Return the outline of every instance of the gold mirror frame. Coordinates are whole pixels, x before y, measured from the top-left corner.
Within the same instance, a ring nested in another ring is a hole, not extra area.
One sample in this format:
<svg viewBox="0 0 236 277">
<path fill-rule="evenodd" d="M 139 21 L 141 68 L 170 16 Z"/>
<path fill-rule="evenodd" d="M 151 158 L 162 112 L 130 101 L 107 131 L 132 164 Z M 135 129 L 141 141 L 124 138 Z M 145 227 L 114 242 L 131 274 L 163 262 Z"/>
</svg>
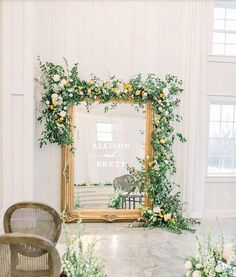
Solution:
<svg viewBox="0 0 236 277">
<path fill-rule="evenodd" d="M 136 221 L 140 216 L 142 212 L 138 209 L 131 210 L 117 209 L 88 209 L 78 210 L 74 208 L 74 158 L 73 154 L 70 150 L 70 146 L 62 147 L 62 164 L 61 177 L 62 181 L 61 190 L 61 207 L 66 221 L 69 222 L 77 221 L 79 218 L 85 222 L 110 222 L 117 221 L 115 222 L 126 221 Z M 147 169 L 148 164 L 147 157 L 152 157 L 153 153 L 151 142 L 152 137 L 153 121 L 153 114 L 150 101 L 146 102 L 146 112 L 145 145 L 145 165 Z M 150 206 L 150 202 L 148 197 L 146 194 L 144 197 L 144 204 L 146 207 Z M 134 103 L 132 100 L 128 101 L 123 100 L 121 101 L 114 100 L 109 102 L 116 103 Z M 72 120 L 71 124 L 73 125 L 74 113 L 74 108 L 70 108 L 70 112 Z"/>
</svg>

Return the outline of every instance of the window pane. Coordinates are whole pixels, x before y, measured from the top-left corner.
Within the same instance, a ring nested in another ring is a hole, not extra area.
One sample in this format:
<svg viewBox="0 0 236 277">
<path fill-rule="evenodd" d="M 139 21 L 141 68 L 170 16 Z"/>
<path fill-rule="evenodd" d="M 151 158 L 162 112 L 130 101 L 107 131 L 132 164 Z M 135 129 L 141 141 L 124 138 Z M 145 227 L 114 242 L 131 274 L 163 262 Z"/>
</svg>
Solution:
<svg viewBox="0 0 236 277">
<path fill-rule="evenodd" d="M 213 35 L 213 43 L 225 43 L 225 33 L 220 33 L 214 32 Z"/>
<path fill-rule="evenodd" d="M 225 54 L 230 55 L 236 55 L 236 45 L 226 45 L 225 52 Z"/>
<path fill-rule="evenodd" d="M 221 139 L 221 144 L 220 146 L 221 152 L 223 155 L 227 155 L 231 156 L 232 154 L 233 152 L 234 154 L 234 141 L 236 140 L 232 139 L 223 139 L 222 141 Z"/>
<path fill-rule="evenodd" d="M 218 19 L 224 19 L 225 17 L 225 8 L 215 8 L 214 11 L 214 17 Z"/>
<path fill-rule="evenodd" d="M 225 29 L 228 30 L 235 31 L 236 29 L 236 21 L 234 20 L 226 20 L 226 22 Z"/>
<path fill-rule="evenodd" d="M 220 169 L 219 167 L 220 165 L 220 158 L 218 157 L 209 157 L 208 160 L 208 173 L 213 174 L 211 173 L 215 174 L 213 173 L 218 173 Z"/>
<path fill-rule="evenodd" d="M 236 44 L 236 34 L 235 34 L 230 33 L 226 34 L 226 43 L 231 44 Z"/>
<path fill-rule="evenodd" d="M 222 105 L 222 111 L 221 120 L 224 121 L 233 121 L 234 115 L 234 105 Z"/>
<path fill-rule="evenodd" d="M 222 122 L 221 125 L 221 137 L 226 138 L 231 138 L 233 133 L 233 123 L 229 122 Z"/>
<path fill-rule="evenodd" d="M 220 122 L 210 122 L 210 127 L 209 134 L 210 138 L 219 138 L 220 136 Z"/>
<path fill-rule="evenodd" d="M 221 103 L 215 103 L 210 105 L 210 111 L 209 134 L 208 159 L 208 174 L 213 175 L 236 175 L 236 125 L 235 104 Z"/>
<path fill-rule="evenodd" d="M 225 174 L 226 173 L 231 173 L 232 171 L 232 165 L 233 167 L 232 158 L 230 157 L 223 157 L 221 160 L 221 165 L 222 167 L 221 172 Z"/>
<path fill-rule="evenodd" d="M 105 141 L 109 142 L 112 141 L 112 133 L 102 133 L 98 132 L 97 135 L 97 140 L 100 141 Z"/>
<path fill-rule="evenodd" d="M 112 130 L 111 123 L 97 123 L 97 131 L 100 132 L 111 132 Z"/>
<path fill-rule="evenodd" d="M 233 166 L 233 172 L 235 175 L 236 171 L 236 158 L 233 158 L 233 162 L 232 160 Z"/>
<path fill-rule="evenodd" d="M 219 55 L 223 54 L 222 55 L 224 54 L 225 46 L 224 44 L 213 44 L 213 54 Z"/>
<path fill-rule="evenodd" d="M 225 28 L 225 20 L 216 20 L 215 18 L 214 23 L 214 29 L 217 30 L 224 30 Z"/>
<path fill-rule="evenodd" d="M 236 9 L 232 9 L 228 8 L 226 10 L 226 17 L 227 19 L 231 19 L 236 20 Z"/>
<path fill-rule="evenodd" d="M 220 121 L 221 113 L 221 105 L 213 104 L 211 104 L 210 109 L 210 121 Z"/>
<path fill-rule="evenodd" d="M 232 134 L 232 137 L 236 138 L 236 122 L 234 122 L 233 134 Z M 235 154 L 236 154 L 236 151 L 235 151 Z M 236 150 L 236 149 L 235 150 Z"/>
<path fill-rule="evenodd" d="M 216 156 L 220 155 L 221 145 L 221 140 L 219 139 L 210 139 L 209 142 L 209 156 Z"/>
</svg>

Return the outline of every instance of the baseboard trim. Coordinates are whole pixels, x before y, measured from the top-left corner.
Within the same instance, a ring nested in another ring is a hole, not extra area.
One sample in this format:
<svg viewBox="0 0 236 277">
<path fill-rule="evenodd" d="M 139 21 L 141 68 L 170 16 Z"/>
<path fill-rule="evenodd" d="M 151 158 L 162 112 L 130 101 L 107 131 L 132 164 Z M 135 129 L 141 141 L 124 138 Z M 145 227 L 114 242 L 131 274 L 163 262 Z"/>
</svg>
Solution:
<svg viewBox="0 0 236 277">
<path fill-rule="evenodd" d="M 203 217 L 204 218 L 226 218 L 224 219 L 231 218 L 236 218 L 236 210 L 208 210 L 210 211 L 205 211 Z"/>
<path fill-rule="evenodd" d="M 197 218 L 201 219 L 202 217 L 202 213 L 199 213 L 195 212 L 190 214 L 192 218 L 196 218 L 199 219 Z"/>
</svg>

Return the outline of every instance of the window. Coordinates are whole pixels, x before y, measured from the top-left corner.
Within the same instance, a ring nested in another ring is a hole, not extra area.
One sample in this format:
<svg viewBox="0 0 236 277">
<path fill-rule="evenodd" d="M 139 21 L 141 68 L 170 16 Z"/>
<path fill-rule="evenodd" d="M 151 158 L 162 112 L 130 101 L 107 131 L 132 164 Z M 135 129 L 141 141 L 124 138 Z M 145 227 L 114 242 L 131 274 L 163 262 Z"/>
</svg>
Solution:
<svg viewBox="0 0 236 277">
<path fill-rule="evenodd" d="M 97 122 L 96 124 L 97 130 L 97 141 L 102 141 L 111 142 L 112 140 L 112 123 Z"/>
<path fill-rule="evenodd" d="M 209 138 L 208 161 L 208 175 L 236 175 L 236 102 L 234 103 L 212 103 L 210 106 Z"/>
<path fill-rule="evenodd" d="M 212 50 L 213 54 L 220 55 L 236 55 L 236 2 L 230 1 L 216 1 L 215 3 L 214 16 L 214 20 L 213 43 L 213 48 Z"/>
</svg>

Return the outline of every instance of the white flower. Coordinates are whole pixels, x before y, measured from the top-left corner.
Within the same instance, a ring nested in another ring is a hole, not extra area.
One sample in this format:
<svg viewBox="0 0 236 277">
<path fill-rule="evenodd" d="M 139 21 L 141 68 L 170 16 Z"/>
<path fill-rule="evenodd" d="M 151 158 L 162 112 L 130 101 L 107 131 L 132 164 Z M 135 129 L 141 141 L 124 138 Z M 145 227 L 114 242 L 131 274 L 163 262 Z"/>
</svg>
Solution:
<svg viewBox="0 0 236 277">
<path fill-rule="evenodd" d="M 191 261 L 186 261 L 185 263 L 185 267 L 187 270 L 191 270 L 192 269 L 192 265 Z"/>
<path fill-rule="evenodd" d="M 68 82 L 64 79 L 59 83 L 59 87 L 63 88 L 67 83 Z"/>
<path fill-rule="evenodd" d="M 71 97 L 73 97 L 73 94 L 71 93 L 68 95 Z"/>
<path fill-rule="evenodd" d="M 143 95 L 144 97 L 148 97 L 146 96 L 148 95 L 146 91 Z"/>
<path fill-rule="evenodd" d="M 161 212 L 161 208 L 159 207 L 154 207 L 153 210 L 154 213 L 160 213 Z"/>
<path fill-rule="evenodd" d="M 168 116 L 169 112 L 167 111 L 165 111 L 165 116 Z"/>
<path fill-rule="evenodd" d="M 53 89 L 56 93 L 57 92 L 59 88 L 58 85 L 59 84 L 53 84 Z"/>
<path fill-rule="evenodd" d="M 62 117 L 65 117 L 66 116 L 66 112 L 64 111 L 62 111 L 58 114 Z"/>
<path fill-rule="evenodd" d="M 191 277 L 192 275 L 192 271 L 190 270 L 186 272 L 185 275 L 187 277 Z"/>
<path fill-rule="evenodd" d="M 97 87 L 101 87 L 103 84 L 104 83 L 100 80 L 96 80 L 95 86 Z"/>
<path fill-rule="evenodd" d="M 196 266 L 197 269 L 201 269 L 203 267 L 202 264 L 198 263 Z"/>
<path fill-rule="evenodd" d="M 46 103 L 48 105 L 51 103 L 47 100 Z"/>
<path fill-rule="evenodd" d="M 54 93 L 51 95 L 51 97 L 54 101 L 55 100 L 58 98 L 58 94 Z"/>
<path fill-rule="evenodd" d="M 59 82 L 60 80 L 60 75 L 57 74 L 53 76 L 53 80 L 56 82 Z"/>
<path fill-rule="evenodd" d="M 222 271 L 222 267 L 219 265 L 218 264 L 215 268 L 215 270 L 217 273 L 221 273 Z"/>
<path fill-rule="evenodd" d="M 123 83 L 119 82 L 118 84 L 118 88 L 119 92 L 122 92 L 123 90 Z"/>
<path fill-rule="evenodd" d="M 195 270 L 192 274 L 192 277 L 201 277 L 201 272 L 199 270 Z"/>
<path fill-rule="evenodd" d="M 163 94 L 166 96 L 168 96 L 169 92 L 170 91 L 166 88 L 163 89 Z"/>
<path fill-rule="evenodd" d="M 64 110 L 67 110 L 67 107 L 65 105 Z"/>
</svg>

